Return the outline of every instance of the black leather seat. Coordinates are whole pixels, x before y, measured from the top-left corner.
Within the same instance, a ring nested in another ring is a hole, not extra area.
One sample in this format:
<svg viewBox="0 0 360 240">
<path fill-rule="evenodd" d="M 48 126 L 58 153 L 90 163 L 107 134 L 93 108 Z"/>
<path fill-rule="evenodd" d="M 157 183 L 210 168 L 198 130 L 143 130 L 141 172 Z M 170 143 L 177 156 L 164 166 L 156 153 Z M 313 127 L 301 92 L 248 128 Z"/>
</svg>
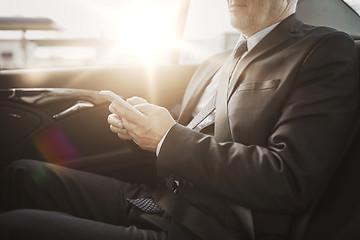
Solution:
<svg viewBox="0 0 360 240">
<path fill-rule="evenodd" d="M 356 240 L 360 239 L 360 128 L 360 108 L 359 110 L 357 121 L 354 127 L 354 138 L 347 151 L 346 155 L 334 177 L 328 186 L 314 212 L 305 235 L 305 240 L 318 240 L 322 239 L 331 240 Z M 358 36 L 353 36 L 355 41 L 360 59 L 360 35 Z"/>
</svg>

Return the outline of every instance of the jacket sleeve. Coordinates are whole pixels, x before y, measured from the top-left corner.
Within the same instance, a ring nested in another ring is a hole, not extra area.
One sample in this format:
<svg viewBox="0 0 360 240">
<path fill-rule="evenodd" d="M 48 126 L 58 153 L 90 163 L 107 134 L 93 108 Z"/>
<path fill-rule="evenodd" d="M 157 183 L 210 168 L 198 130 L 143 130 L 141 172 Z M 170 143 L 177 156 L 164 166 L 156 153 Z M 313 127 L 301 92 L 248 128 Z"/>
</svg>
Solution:
<svg viewBox="0 0 360 240">
<path fill-rule="evenodd" d="M 344 154 L 354 123 L 359 100 L 358 89 L 358 61 L 354 44 L 350 37 L 342 33 L 336 33 L 323 39 L 313 47 L 302 64 L 290 92 L 283 104 L 281 113 L 268 138 L 267 146 L 245 145 L 239 142 L 217 142 L 213 136 L 203 134 L 189 129 L 184 126 L 177 124 L 170 130 L 163 144 L 157 160 L 157 167 L 160 175 L 173 175 L 192 183 L 196 188 L 214 193 L 228 200 L 249 208 L 268 212 L 287 213 L 297 213 L 302 211 L 326 185 L 336 169 Z"/>
</svg>

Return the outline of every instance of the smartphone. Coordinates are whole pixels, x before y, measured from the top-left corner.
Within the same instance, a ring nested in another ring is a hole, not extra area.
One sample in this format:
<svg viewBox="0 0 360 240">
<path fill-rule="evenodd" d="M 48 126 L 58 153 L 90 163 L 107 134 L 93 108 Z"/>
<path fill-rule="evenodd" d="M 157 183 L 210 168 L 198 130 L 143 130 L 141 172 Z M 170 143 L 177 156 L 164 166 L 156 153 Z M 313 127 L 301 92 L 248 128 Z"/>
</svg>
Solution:
<svg viewBox="0 0 360 240">
<path fill-rule="evenodd" d="M 105 90 L 101 90 L 100 93 L 102 95 L 108 100 L 124 107 L 136 114 L 140 116 L 144 116 L 143 115 L 140 111 L 135 108 L 130 104 L 124 100 L 118 95 L 112 92 L 113 91 Z"/>
</svg>

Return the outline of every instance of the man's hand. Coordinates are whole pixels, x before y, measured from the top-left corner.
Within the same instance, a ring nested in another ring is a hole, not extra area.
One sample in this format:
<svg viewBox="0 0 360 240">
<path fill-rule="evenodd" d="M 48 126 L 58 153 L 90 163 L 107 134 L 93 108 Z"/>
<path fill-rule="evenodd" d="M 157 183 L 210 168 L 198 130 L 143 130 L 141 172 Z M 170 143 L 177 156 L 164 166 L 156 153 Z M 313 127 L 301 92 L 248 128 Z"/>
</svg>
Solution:
<svg viewBox="0 0 360 240">
<path fill-rule="evenodd" d="M 155 151 L 159 142 L 164 135 L 175 123 L 175 121 L 170 114 L 165 108 L 150 104 L 144 99 L 138 97 L 134 97 L 126 100 L 128 102 L 141 112 L 143 113 L 142 118 L 134 114 L 134 113 L 123 107 L 113 103 L 109 106 L 109 110 L 113 113 L 108 117 L 108 121 L 111 131 L 116 132 L 121 139 L 134 139 L 142 149 L 156 152 Z"/>
<path fill-rule="evenodd" d="M 112 108 L 110 104 L 109 109 L 109 110 L 113 113 L 108 116 L 108 122 L 110 125 L 110 130 L 118 135 L 119 138 L 126 140 L 131 140 L 134 138 L 133 137 L 129 135 L 128 130 L 124 127 L 122 119 L 119 115 L 115 114 L 113 110 L 112 112 Z M 129 103 L 134 106 L 139 104 L 146 103 L 148 102 L 144 99 L 139 97 L 133 97 L 126 100 Z"/>
</svg>

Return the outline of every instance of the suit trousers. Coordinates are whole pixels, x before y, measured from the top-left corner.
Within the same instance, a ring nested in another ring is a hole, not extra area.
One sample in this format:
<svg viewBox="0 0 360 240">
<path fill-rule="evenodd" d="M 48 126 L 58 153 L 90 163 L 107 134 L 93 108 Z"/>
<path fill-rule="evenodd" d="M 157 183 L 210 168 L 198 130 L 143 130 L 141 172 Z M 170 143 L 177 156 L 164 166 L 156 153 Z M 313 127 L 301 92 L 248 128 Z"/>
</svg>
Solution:
<svg viewBox="0 0 360 240">
<path fill-rule="evenodd" d="M 167 231 L 171 218 L 165 214 L 149 214 L 141 211 L 129 203 L 125 198 L 147 198 L 152 196 L 152 189 L 146 185 L 125 183 L 115 179 L 98 175 L 66 168 L 60 166 L 32 160 L 19 160 L 9 165 L 2 173 L 0 181 L 1 186 L 0 193 L 0 239 L 118 239 L 137 239 L 167 239 Z"/>
</svg>

